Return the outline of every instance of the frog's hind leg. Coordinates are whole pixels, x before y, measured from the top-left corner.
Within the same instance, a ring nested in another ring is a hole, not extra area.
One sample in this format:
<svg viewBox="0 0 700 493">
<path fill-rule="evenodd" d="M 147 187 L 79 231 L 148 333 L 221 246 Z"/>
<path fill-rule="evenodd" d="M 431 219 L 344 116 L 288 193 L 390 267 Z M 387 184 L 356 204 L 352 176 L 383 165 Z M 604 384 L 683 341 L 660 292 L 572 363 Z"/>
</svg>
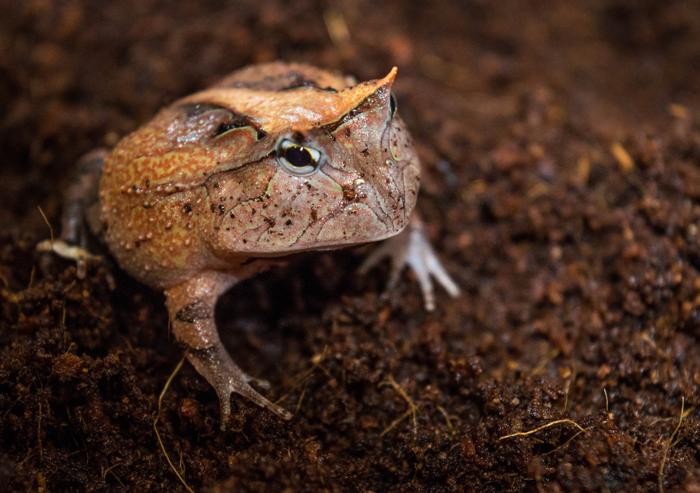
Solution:
<svg viewBox="0 0 700 493">
<path fill-rule="evenodd" d="M 291 419 L 291 414 L 279 406 L 271 402 L 250 386 L 252 382 L 267 388 L 267 383 L 246 375 L 233 361 L 220 339 L 214 318 L 215 306 L 219 296 L 235 283 L 236 279 L 226 273 L 208 272 L 173 288 L 166 290 L 166 300 L 174 336 L 185 349 L 187 359 L 195 368 L 214 388 L 220 400 L 221 418 L 221 426 L 223 430 L 231 412 L 230 399 L 231 393 L 236 393 L 248 399 L 261 407 L 268 409 L 283 419 Z"/>
<path fill-rule="evenodd" d="M 459 288 L 445 269 L 437 255 L 427 239 L 422 222 L 418 216 L 414 214 L 408 227 L 398 235 L 385 241 L 368 256 L 360 268 L 360 274 L 364 274 L 385 258 L 389 258 L 391 262 L 391 270 L 387 286 L 387 291 L 394 288 L 404 267 L 408 266 L 414 271 L 423 295 L 425 310 L 432 311 L 435 307 L 435 296 L 433 284 L 433 278 L 443 287 L 451 297 L 457 297 L 460 292 Z"/>
<path fill-rule="evenodd" d="M 82 278 L 85 274 L 87 260 L 101 258 L 88 251 L 88 244 L 91 236 L 98 236 L 100 232 L 99 209 L 99 183 L 104 162 L 109 152 L 103 149 L 98 149 L 87 154 L 78 161 L 70 183 L 66 189 L 64 196 L 60 238 L 56 239 L 46 240 L 37 245 L 38 251 L 50 251 L 62 257 L 76 261 L 78 268 L 78 276 Z"/>
</svg>

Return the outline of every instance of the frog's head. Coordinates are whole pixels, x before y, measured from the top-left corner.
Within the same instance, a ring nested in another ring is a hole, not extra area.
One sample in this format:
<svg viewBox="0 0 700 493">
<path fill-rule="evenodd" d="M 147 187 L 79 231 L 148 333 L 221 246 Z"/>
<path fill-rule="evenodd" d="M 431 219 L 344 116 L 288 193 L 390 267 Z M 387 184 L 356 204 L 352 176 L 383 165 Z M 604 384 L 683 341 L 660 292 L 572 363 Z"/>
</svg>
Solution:
<svg viewBox="0 0 700 493">
<path fill-rule="evenodd" d="M 149 126 L 159 136 L 152 141 L 168 142 L 167 148 L 151 157 L 152 164 L 139 173 L 157 173 L 149 183 L 188 188 L 193 184 L 206 186 L 208 205 L 201 210 L 212 220 L 198 221 L 198 229 L 216 253 L 273 256 L 308 250 L 332 248 L 381 240 L 399 233 L 407 224 L 416 201 L 419 184 L 419 163 L 408 133 L 398 114 L 391 88 L 397 72 L 395 67 L 386 77 L 353 85 L 338 77 L 326 77 L 320 86 L 318 80 L 297 80 L 291 87 L 266 87 L 266 79 L 249 82 L 239 80 L 198 93 L 177 102 L 159 115 Z"/>
</svg>

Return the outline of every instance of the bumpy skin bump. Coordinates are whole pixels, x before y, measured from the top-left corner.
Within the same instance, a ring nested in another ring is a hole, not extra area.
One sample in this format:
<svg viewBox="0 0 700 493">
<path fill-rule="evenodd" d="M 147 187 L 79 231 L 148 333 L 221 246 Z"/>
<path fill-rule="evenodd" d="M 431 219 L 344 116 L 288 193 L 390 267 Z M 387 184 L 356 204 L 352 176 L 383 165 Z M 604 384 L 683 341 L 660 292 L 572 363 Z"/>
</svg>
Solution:
<svg viewBox="0 0 700 493">
<path fill-rule="evenodd" d="M 122 140 L 105 160 L 99 191 L 103 235 L 111 251 L 122 267 L 146 284 L 164 290 L 174 334 L 194 366 L 216 390 L 221 401 L 222 427 L 230 411 L 230 393 L 238 393 L 286 419 L 291 415 L 263 397 L 249 385 L 254 380 L 239 369 L 220 341 L 214 318 L 214 308 L 219 295 L 237 282 L 281 262 L 278 258 L 302 251 L 339 248 L 394 237 L 393 242 L 413 242 L 403 231 L 411 219 L 419 187 L 419 163 L 408 134 L 391 101 L 391 88 L 397 72 L 394 67 L 385 78 L 355 84 L 352 79 L 305 65 L 274 63 L 245 68 L 227 77 L 213 87 L 180 100 L 160 111 L 150 122 Z M 324 157 L 317 171 L 301 176 L 282 165 L 275 151 L 282 138 L 319 151 Z M 419 281 L 432 294 L 429 274 L 437 272 L 428 265 Z M 418 251 L 434 255 L 427 242 L 422 242 Z"/>
</svg>

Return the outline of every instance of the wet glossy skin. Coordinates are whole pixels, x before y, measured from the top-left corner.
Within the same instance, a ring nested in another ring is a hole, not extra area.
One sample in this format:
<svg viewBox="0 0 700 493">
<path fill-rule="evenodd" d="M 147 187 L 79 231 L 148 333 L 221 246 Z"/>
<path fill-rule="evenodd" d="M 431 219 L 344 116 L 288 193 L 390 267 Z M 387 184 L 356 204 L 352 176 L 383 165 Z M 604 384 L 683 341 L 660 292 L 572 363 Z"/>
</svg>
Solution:
<svg viewBox="0 0 700 493">
<path fill-rule="evenodd" d="M 105 161 L 100 188 L 101 217 L 106 242 L 121 266 L 148 285 L 163 289 L 172 288 L 206 271 L 228 272 L 238 280 L 251 274 L 241 265 L 250 258 L 283 256 L 300 251 L 335 248 L 384 239 L 399 233 L 407 224 L 417 198 L 419 165 L 409 137 L 400 118 L 394 113 L 389 94 L 396 74 L 395 68 L 385 78 L 354 85 L 346 78 L 308 66 L 277 63 L 252 67 L 235 73 L 212 88 L 177 101 L 160 112 L 153 120 L 121 141 Z M 281 138 L 318 150 L 324 158 L 320 167 L 311 174 L 297 174 L 281 165 L 275 151 Z"/>
</svg>

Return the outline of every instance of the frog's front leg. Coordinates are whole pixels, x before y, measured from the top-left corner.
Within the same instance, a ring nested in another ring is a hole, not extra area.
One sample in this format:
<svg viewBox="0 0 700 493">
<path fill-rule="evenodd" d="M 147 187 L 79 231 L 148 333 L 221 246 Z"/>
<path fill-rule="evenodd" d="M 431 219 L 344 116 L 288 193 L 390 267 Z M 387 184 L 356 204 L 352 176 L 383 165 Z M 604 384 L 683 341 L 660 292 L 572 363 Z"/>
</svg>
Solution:
<svg viewBox="0 0 700 493">
<path fill-rule="evenodd" d="M 435 297 L 432 278 L 436 279 L 439 284 L 445 289 L 450 296 L 457 297 L 460 292 L 459 288 L 446 271 L 426 236 L 423 224 L 418 215 L 414 213 L 409 225 L 399 234 L 385 241 L 368 256 L 360 268 L 360 274 L 364 274 L 385 258 L 389 258 L 391 262 L 391 269 L 387 286 L 387 290 L 393 289 L 397 283 L 401 272 L 405 266 L 410 267 L 415 273 L 423 295 L 425 310 L 432 311 L 435 307 Z"/>
<path fill-rule="evenodd" d="M 37 251 L 52 252 L 64 258 L 75 261 L 77 265 L 77 276 L 84 279 L 86 271 L 86 261 L 91 260 L 98 260 L 102 258 L 88 251 L 88 241 L 91 235 L 98 238 L 100 231 L 98 190 L 103 166 L 108 154 L 105 149 L 97 149 L 83 156 L 78 162 L 71 176 L 71 180 L 64 192 L 64 204 L 62 214 L 60 239 L 53 239 L 40 242 L 37 246 Z"/>
<path fill-rule="evenodd" d="M 291 419 L 291 414 L 279 406 L 271 402 L 251 387 L 250 382 L 262 383 L 243 372 L 233 361 L 220 339 L 214 317 L 216 303 L 220 295 L 236 283 L 236 278 L 228 274 L 216 272 L 206 272 L 176 287 L 166 290 L 166 302 L 170 317 L 173 333 L 178 342 L 183 345 L 188 360 L 216 391 L 220 401 L 222 430 L 230 414 L 230 398 L 232 393 L 236 393 L 269 410 L 284 419 Z"/>
</svg>

